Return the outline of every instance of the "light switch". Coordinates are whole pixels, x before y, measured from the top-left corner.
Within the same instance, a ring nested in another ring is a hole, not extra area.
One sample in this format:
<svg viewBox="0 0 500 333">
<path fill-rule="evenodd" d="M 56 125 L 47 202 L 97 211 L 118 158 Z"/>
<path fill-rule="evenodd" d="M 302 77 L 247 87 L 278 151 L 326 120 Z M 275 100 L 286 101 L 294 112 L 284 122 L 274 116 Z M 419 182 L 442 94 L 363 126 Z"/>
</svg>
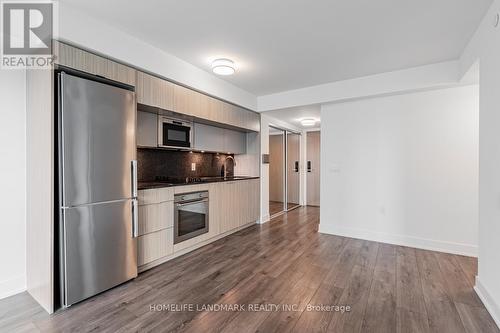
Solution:
<svg viewBox="0 0 500 333">
<path fill-rule="evenodd" d="M 191 163 L 191 171 L 196 171 L 196 163 Z"/>
</svg>

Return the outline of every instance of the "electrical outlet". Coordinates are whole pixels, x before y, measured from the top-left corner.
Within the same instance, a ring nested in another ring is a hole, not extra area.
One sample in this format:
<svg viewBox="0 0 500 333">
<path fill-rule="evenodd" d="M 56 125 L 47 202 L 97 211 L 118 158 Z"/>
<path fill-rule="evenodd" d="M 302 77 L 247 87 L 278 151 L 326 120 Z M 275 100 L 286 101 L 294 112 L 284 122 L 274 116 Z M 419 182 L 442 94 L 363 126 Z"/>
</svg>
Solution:
<svg viewBox="0 0 500 333">
<path fill-rule="evenodd" d="M 191 171 L 196 171 L 196 163 L 191 163 Z"/>
</svg>

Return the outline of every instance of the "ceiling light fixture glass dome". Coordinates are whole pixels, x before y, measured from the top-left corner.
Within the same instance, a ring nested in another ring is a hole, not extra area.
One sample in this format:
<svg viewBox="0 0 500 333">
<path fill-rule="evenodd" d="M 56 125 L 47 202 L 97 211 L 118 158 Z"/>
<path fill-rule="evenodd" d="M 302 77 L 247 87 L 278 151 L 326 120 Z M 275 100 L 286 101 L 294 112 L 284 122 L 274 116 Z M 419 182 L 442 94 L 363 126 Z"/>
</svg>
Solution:
<svg viewBox="0 0 500 333">
<path fill-rule="evenodd" d="M 315 125 L 316 124 L 316 120 L 312 118 L 305 118 L 301 120 L 302 127 L 303 126 L 310 127 Z"/>
<path fill-rule="evenodd" d="M 223 58 L 219 58 L 221 59 L 217 59 L 212 62 L 212 70 L 215 74 L 222 75 L 231 75 L 235 73 L 235 66 L 233 61 L 229 59 Z"/>
</svg>

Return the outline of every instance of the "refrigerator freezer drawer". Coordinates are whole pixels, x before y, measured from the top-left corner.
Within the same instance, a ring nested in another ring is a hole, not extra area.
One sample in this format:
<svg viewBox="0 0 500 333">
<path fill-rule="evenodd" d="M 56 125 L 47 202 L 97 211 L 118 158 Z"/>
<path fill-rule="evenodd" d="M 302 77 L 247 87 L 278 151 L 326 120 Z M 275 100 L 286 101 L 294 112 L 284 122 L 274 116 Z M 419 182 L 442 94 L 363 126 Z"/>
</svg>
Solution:
<svg viewBox="0 0 500 333">
<path fill-rule="evenodd" d="M 61 236 L 63 268 L 62 272 L 63 304 L 68 306 L 113 287 L 137 276 L 137 242 L 133 235 L 133 206 L 134 200 L 124 200 L 111 202 L 81 206 L 73 208 L 63 209 L 62 230 Z"/>
</svg>

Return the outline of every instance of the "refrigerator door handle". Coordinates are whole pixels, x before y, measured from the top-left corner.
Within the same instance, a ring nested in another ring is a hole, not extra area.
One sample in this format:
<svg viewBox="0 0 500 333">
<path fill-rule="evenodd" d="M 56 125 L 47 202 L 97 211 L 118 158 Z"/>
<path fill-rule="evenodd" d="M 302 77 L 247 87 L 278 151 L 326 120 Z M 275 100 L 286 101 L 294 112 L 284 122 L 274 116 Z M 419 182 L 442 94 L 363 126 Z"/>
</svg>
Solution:
<svg viewBox="0 0 500 333">
<path fill-rule="evenodd" d="M 137 160 L 132 160 L 131 163 L 131 173 L 132 191 L 132 197 L 135 198 L 136 198 L 138 194 L 137 185 Z"/>
<path fill-rule="evenodd" d="M 138 218 L 138 201 L 137 199 L 133 199 L 132 202 L 132 237 L 137 239 L 139 231 Z"/>
</svg>

